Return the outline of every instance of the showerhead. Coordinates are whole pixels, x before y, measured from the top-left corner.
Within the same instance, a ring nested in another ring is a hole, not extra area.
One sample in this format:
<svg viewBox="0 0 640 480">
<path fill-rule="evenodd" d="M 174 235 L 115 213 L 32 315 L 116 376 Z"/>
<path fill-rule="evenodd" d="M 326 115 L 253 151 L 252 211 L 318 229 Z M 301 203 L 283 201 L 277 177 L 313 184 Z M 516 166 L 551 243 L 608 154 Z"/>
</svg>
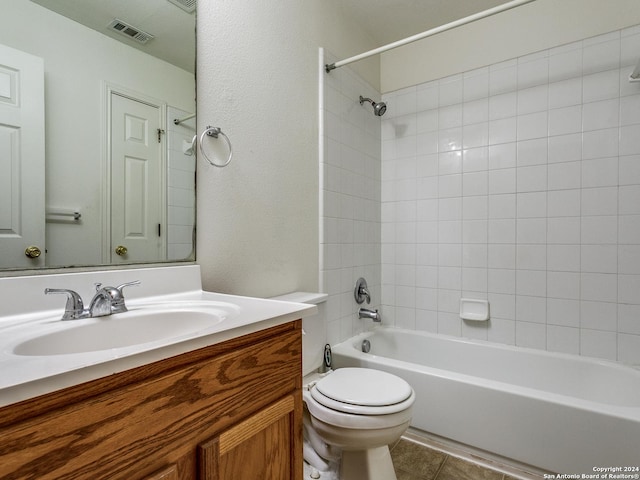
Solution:
<svg viewBox="0 0 640 480">
<path fill-rule="evenodd" d="M 383 102 L 378 102 L 380 103 L 375 102 L 371 99 L 360 96 L 359 98 L 361 106 L 365 101 L 370 103 L 372 105 L 375 117 L 376 116 L 383 116 L 386 111 L 387 107 L 385 103 Z"/>
</svg>

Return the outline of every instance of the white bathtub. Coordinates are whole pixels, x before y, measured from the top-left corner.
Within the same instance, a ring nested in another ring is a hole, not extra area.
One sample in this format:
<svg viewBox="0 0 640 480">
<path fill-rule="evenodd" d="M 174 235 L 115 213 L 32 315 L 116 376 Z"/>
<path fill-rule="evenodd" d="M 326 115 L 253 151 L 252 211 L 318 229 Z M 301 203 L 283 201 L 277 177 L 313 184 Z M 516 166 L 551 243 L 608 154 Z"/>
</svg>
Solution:
<svg viewBox="0 0 640 480">
<path fill-rule="evenodd" d="M 627 467 L 630 475 L 640 474 L 633 467 L 640 467 L 640 371 L 614 363 L 573 356 L 399 329 L 381 327 L 373 331 L 362 334 L 333 347 L 333 358 L 335 367 L 360 366 L 381 369 L 395 374 L 410 382 L 416 393 L 412 427 L 554 473 L 571 474 L 596 474 L 600 468 Z M 363 339 L 370 340 L 371 350 L 367 355 L 360 350 Z"/>
</svg>

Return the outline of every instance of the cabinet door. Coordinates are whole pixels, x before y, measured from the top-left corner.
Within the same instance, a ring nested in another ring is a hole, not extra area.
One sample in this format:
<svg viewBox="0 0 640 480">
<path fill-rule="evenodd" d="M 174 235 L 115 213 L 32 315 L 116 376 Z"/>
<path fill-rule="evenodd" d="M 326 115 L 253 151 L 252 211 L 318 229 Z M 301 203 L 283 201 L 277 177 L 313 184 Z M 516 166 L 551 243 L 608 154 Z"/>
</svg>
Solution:
<svg viewBox="0 0 640 480">
<path fill-rule="evenodd" d="M 143 480 L 179 480 L 177 467 L 174 465 L 171 466 L 154 473 L 150 476 L 144 478 Z"/>
<path fill-rule="evenodd" d="M 271 480 L 302 479 L 301 437 L 300 426 L 296 419 L 301 417 L 294 412 L 301 409 L 301 400 L 291 394 L 272 404 L 205 443 L 198 446 L 199 460 L 200 480 L 229 480 L 233 479 L 252 480 Z"/>
</svg>

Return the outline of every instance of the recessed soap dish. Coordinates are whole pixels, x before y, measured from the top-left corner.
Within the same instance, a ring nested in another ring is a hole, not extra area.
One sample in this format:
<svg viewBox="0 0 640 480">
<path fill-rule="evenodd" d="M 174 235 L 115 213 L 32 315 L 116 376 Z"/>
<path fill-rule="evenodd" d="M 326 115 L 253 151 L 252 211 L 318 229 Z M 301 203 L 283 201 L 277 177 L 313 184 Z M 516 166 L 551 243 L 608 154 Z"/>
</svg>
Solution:
<svg viewBox="0 0 640 480">
<path fill-rule="evenodd" d="M 477 321 L 485 321 L 489 320 L 489 303 L 487 300 L 469 299 L 462 298 L 460 301 L 460 318 L 464 320 Z"/>
</svg>

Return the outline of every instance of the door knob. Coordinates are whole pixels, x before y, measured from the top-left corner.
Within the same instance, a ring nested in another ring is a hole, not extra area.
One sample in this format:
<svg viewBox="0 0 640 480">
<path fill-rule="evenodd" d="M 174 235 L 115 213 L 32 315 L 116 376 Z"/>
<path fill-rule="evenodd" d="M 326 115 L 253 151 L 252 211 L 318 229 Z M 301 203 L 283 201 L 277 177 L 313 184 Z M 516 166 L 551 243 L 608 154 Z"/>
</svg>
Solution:
<svg viewBox="0 0 640 480">
<path fill-rule="evenodd" d="M 116 247 L 115 252 L 117 255 L 122 256 L 126 255 L 128 250 L 127 249 L 125 246 L 120 245 Z"/>
<path fill-rule="evenodd" d="M 38 258 L 41 254 L 41 250 L 36 246 L 30 246 L 25 249 L 25 255 L 30 258 Z"/>
</svg>

